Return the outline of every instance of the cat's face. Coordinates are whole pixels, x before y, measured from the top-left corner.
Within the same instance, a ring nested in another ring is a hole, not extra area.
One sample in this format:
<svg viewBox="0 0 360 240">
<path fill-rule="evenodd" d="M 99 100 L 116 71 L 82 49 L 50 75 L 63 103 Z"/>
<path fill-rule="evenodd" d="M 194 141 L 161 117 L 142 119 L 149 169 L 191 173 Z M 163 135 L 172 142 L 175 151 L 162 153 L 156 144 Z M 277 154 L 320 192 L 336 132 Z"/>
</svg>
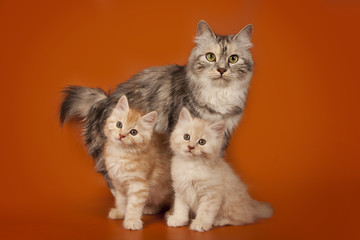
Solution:
<svg viewBox="0 0 360 240">
<path fill-rule="evenodd" d="M 220 155 L 223 143 L 225 126 L 225 121 L 220 121 L 213 124 L 203 120 L 199 119 L 193 119 L 191 115 L 187 109 L 183 108 L 180 114 L 178 123 L 175 128 L 172 134 L 170 139 L 171 147 L 174 153 L 178 155 L 183 156 L 188 159 L 211 159 Z"/>
<path fill-rule="evenodd" d="M 140 148 L 146 146 L 150 141 L 153 132 L 153 128 L 157 117 L 157 112 L 151 112 L 143 116 L 139 111 L 133 109 L 129 109 L 127 98 L 123 95 L 119 100 L 115 108 L 110 116 L 107 120 L 105 127 L 104 132 L 110 142 L 121 145 L 123 147 Z"/>
<path fill-rule="evenodd" d="M 197 80 L 202 80 L 215 85 L 227 85 L 233 81 L 240 81 L 247 82 L 251 80 L 253 61 L 249 49 L 252 45 L 250 41 L 252 26 L 248 25 L 236 35 L 221 36 L 215 35 L 206 22 L 200 21 L 197 29 L 196 46 L 193 50 L 190 56 L 189 61 L 190 70 L 193 76 L 196 76 Z"/>
</svg>

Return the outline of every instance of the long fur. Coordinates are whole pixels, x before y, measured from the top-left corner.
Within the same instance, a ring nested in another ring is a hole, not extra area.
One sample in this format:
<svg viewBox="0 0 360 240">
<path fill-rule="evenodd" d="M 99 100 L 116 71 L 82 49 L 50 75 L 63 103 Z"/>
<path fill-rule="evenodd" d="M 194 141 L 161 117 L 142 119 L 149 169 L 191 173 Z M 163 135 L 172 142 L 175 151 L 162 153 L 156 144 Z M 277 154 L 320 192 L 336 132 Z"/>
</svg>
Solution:
<svg viewBox="0 0 360 240">
<path fill-rule="evenodd" d="M 117 87 L 108 98 L 103 90 L 72 86 L 65 89 L 66 96 L 61 108 L 60 120 L 63 124 L 68 118 L 79 117 L 83 121 L 84 127 L 83 134 L 89 153 L 95 161 L 95 168 L 108 180 L 107 172 L 104 164 L 103 153 L 106 140 L 103 129 L 106 121 L 121 96 L 126 95 L 131 107 L 146 112 L 155 111 L 159 114 L 154 128 L 156 132 L 169 135 L 175 127 L 181 108 L 186 107 L 194 117 L 212 121 L 222 120 L 226 121 L 225 140 L 222 147 L 224 151 L 228 143 L 231 135 L 241 118 L 246 101 L 249 85 L 253 70 L 253 60 L 249 49 L 251 45 L 250 41 L 252 26 L 248 25 L 236 35 L 221 36 L 214 33 L 205 21 L 200 21 L 197 29 L 196 44 L 190 55 L 186 66 L 172 65 L 156 67 L 145 69 Z M 210 51 L 216 55 L 216 61 L 211 62 L 207 60 L 206 56 Z M 234 63 L 229 63 L 229 57 L 234 54 L 238 55 L 238 61 Z M 220 75 L 218 68 L 223 68 L 227 71 Z M 111 181 L 107 182 L 111 187 Z"/>
<path fill-rule="evenodd" d="M 116 202 L 116 207 L 111 209 L 109 213 L 109 218 L 114 219 L 124 219 L 123 226 L 127 229 L 137 230 L 142 228 L 143 224 L 141 220 L 142 213 L 149 214 L 154 214 L 159 212 L 164 205 L 170 204 L 172 195 L 171 187 L 170 166 L 170 150 L 165 136 L 153 132 L 153 128 L 156 118 L 157 112 L 151 112 L 145 115 L 134 109 L 128 107 L 128 103 L 125 96 L 123 96 L 108 119 L 104 127 L 104 131 L 107 138 L 104 150 L 104 160 L 107 171 L 114 187 L 113 191 Z M 135 135 L 131 134 L 131 131 L 136 131 Z M 116 123 L 121 123 L 119 128 Z"/>
<path fill-rule="evenodd" d="M 103 90 L 99 88 L 92 88 L 77 86 L 69 86 L 65 88 L 64 87 L 63 92 L 65 96 L 60 109 L 60 121 L 62 125 L 68 120 L 72 118 L 76 118 L 80 120 L 84 120 L 87 116 L 91 107 L 97 102 L 107 98 L 107 94 Z"/>
<path fill-rule="evenodd" d="M 175 200 L 173 212 L 169 213 L 167 220 L 168 225 L 174 227 L 187 225 L 189 221 L 189 215 L 191 211 L 196 216 L 191 223 L 190 229 L 198 231 L 206 231 L 212 228 L 212 226 L 239 225 L 252 223 L 259 218 L 268 218 L 272 216 L 273 210 L 270 204 L 252 199 L 248 193 L 246 186 L 241 180 L 233 171 L 229 165 L 221 156 L 221 146 L 223 138 L 224 122 L 222 121 L 213 124 L 197 118 L 193 119 L 188 111 L 184 108 L 180 115 L 180 119 L 170 138 L 170 142 L 174 155 L 172 160 L 171 173 L 175 195 Z M 205 140 L 206 144 L 200 144 L 200 139 Z M 186 133 L 188 138 L 184 139 Z"/>
</svg>

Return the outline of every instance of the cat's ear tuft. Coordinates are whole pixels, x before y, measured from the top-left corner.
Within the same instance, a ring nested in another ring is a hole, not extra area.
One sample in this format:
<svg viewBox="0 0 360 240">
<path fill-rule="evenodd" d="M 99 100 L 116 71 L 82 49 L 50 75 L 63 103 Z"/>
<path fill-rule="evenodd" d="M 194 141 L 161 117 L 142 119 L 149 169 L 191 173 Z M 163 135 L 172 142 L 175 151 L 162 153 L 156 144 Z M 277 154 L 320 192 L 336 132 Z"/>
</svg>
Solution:
<svg viewBox="0 0 360 240">
<path fill-rule="evenodd" d="M 119 100 L 116 106 L 116 107 L 118 110 L 127 112 L 129 110 L 129 106 L 127 98 L 124 94 Z"/>
<path fill-rule="evenodd" d="M 233 41 L 234 40 L 238 42 L 242 45 L 248 45 L 249 49 L 252 45 L 251 40 L 252 31 L 253 27 L 250 23 L 249 25 L 245 26 L 242 30 L 233 37 Z"/>
<path fill-rule="evenodd" d="M 143 116 L 142 115 L 142 120 L 146 128 L 151 128 L 151 130 L 154 126 L 158 115 L 156 111 L 153 111 L 149 113 Z"/>
<path fill-rule="evenodd" d="M 180 113 L 179 118 L 179 122 L 191 122 L 193 120 L 191 115 L 189 111 L 184 107 L 183 107 Z"/>
<path fill-rule="evenodd" d="M 215 132 L 217 136 L 222 136 L 224 134 L 226 125 L 225 121 L 221 120 L 221 121 L 216 122 L 211 125 L 210 124 L 210 129 Z"/>
<path fill-rule="evenodd" d="M 200 20 L 197 27 L 197 31 L 196 38 L 215 38 L 215 34 L 214 33 L 211 29 L 209 25 L 203 20 Z"/>
</svg>

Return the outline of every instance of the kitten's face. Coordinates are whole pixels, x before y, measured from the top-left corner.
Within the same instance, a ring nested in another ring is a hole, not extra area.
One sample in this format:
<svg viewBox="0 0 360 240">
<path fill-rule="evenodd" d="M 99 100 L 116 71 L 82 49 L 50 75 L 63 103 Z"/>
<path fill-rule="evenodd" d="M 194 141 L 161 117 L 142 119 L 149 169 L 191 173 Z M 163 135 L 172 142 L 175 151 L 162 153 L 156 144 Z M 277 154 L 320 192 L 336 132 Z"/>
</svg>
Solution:
<svg viewBox="0 0 360 240">
<path fill-rule="evenodd" d="M 179 120 L 172 134 L 170 139 L 171 147 L 174 153 L 181 156 L 185 157 L 187 159 L 211 159 L 220 155 L 223 143 L 224 135 L 225 123 L 222 121 L 212 124 L 206 121 L 199 119 L 193 119 L 187 109 L 184 107 L 180 114 Z"/>
<path fill-rule="evenodd" d="M 252 73 L 253 60 L 249 49 L 252 45 L 250 39 L 252 28 L 250 24 L 242 30 L 236 35 L 220 36 L 216 35 L 205 22 L 200 21 L 198 26 L 196 42 L 196 46 L 193 50 L 189 59 L 189 64 L 192 74 L 196 76 L 199 79 L 205 79 L 215 85 L 227 84 L 232 81 L 249 81 Z"/>
<path fill-rule="evenodd" d="M 155 123 L 157 115 L 157 112 L 152 112 L 143 116 L 139 111 L 133 109 L 129 109 L 128 103 L 126 97 L 124 96 L 120 98 L 120 99 L 117 105 L 110 116 L 107 120 L 105 127 L 104 132 L 110 142 L 120 145 L 123 147 L 140 148 L 146 146 L 150 141 L 153 131 L 153 127 Z"/>
</svg>

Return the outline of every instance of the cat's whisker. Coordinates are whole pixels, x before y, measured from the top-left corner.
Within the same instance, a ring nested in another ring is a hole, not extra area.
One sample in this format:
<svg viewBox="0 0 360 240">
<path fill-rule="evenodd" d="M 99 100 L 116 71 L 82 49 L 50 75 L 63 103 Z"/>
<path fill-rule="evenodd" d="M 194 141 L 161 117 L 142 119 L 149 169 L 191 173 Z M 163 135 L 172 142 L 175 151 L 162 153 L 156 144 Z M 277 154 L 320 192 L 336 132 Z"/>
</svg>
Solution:
<svg viewBox="0 0 360 240">
<path fill-rule="evenodd" d="M 189 219 L 189 212 L 194 211 L 196 217 L 192 222 L 190 226 L 190 230 L 203 231 L 211 230 L 212 226 L 235 225 L 241 225 L 255 222 L 257 218 L 268 218 L 272 216 L 272 208 L 270 204 L 257 201 L 251 198 L 247 191 L 245 184 L 235 174 L 229 165 L 222 157 L 222 142 L 224 138 L 225 124 L 224 120 L 213 123 L 207 121 L 192 117 L 187 109 L 183 107 L 178 122 L 170 138 L 170 142 L 173 153 L 171 172 L 175 194 L 175 201 L 173 213 L 167 217 L 167 222 L 169 226 L 181 226 L 187 223 Z M 185 147 L 189 147 L 188 142 L 192 139 L 197 139 L 197 145 L 190 147 L 186 154 L 179 150 Z M 196 152 L 195 156 L 191 156 L 190 152 Z"/>
<path fill-rule="evenodd" d="M 205 121 L 194 129 L 200 132 L 207 126 L 206 122 L 223 121 L 224 125 L 216 143 L 200 141 L 190 153 L 182 152 L 178 154 L 191 158 L 191 164 L 199 164 L 194 169 L 200 174 L 204 170 L 198 166 L 209 167 L 218 162 L 216 156 L 223 154 L 231 135 L 241 118 L 247 97 L 248 87 L 252 76 L 253 66 L 252 54 L 249 49 L 252 45 L 250 41 L 253 26 L 248 25 L 235 35 L 220 36 L 214 33 L 206 22 L 200 21 L 197 28 L 196 43 L 185 66 L 175 65 L 162 66 L 145 69 L 127 81 L 120 84 L 112 93 L 96 88 L 73 86 L 67 87 L 64 91 L 65 97 L 61 105 L 60 120 L 61 124 L 70 119 L 78 119 L 83 126 L 83 136 L 89 153 L 95 161 L 95 169 L 103 175 L 116 198 L 116 209 L 111 211 L 110 218 L 118 218 L 125 217 L 124 228 L 137 229 L 142 228 L 141 216 L 143 212 L 138 210 L 150 199 L 157 203 L 170 199 L 169 196 L 159 200 L 159 196 L 164 197 L 168 192 L 164 193 L 161 189 L 156 191 L 156 196 L 150 195 L 155 191 L 149 191 L 149 182 L 154 181 L 156 185 L 164 182 L 163 189 L 167 190 L 170 182 L 168 165 L 165 163 L 158 168 L 150 168 L 149 164 L 170 158 L 161 155 L 167 149 L 166 140 L 162 139 L 159 134 L 175 134 L 174 128 L 184 107 L 190 110 L 189 114 Z M 179 218 L 168 220 L 168 224 L 175 226 L 183 225 L 188 223 L 188 214 L 180 214 Z M 191 229 L 201 231 L 210 229 L 212 224 L 195 221 L 191 225 Z M 216 197 L 210 194 L 211 204 L 205 207 L 211 212 L 218 205 Z M 150 171 L 164 171 L 163 178 L 156 179 L 146 178 L 142 176 L 156 176 Z M 119 190 L 128 188 L 133 185 L 138 189 L 130 189 L 137 196 L 128 196 Z M 186 212 L 190 208 L 182 202 L 175 202 L 175 208 L 181 207 Z M 124 212 L 124 205 L 127 199 L 134 199 L 129 206 L 129 212 Z M 218 219 L 217 225 L 228 224 L 228 219 Z M 196 186 L 197 190 L 208 186 L 192 183 L 189 188 Z M 119 137 L 119 132 L 112 134 L 115 130 L 127 135 L 123 138 Z M 135 125 L 141 117 L 142 124 Z M 139 112 L 149 113 L 144 116 Z M 192 199 L 193 204 L 198 199 Z M 138 108 L 140 112 L 133 111 Z"/>
<path fill-rule="evenodd" d="M 108 119 L 104 129 L 104 133 L 108 140 L 105 144 L 104 151 L 104 161 L 107 172 L 112 184 L 116 203 L 116 208 L 110 211 L 109 218 L 116 218 L 119 216 L 125 218 L 123 224 L 125 228 L 134 230 L 143 228 L 143 224 L 141 220 L 142 212 L 146 209 L 145 213 L 156 212 L 151 209 L 161 209 L 162 205 L 170 200 L 171 194 L 170 166 L 168 160 L 170 153 L 165 137 L 154 132 L 153 129 L 157 115 L 156 111 L 145 115 L 134 109 L 129 108 L 126 97 L 122 97 Z M 122 143 L 120 147 L 112 139 L 112 135 Z M 122 133 L 129 133 L 124 136 Z M 117 133 L 121 128 L 121 133 Z"/>
</svg>

